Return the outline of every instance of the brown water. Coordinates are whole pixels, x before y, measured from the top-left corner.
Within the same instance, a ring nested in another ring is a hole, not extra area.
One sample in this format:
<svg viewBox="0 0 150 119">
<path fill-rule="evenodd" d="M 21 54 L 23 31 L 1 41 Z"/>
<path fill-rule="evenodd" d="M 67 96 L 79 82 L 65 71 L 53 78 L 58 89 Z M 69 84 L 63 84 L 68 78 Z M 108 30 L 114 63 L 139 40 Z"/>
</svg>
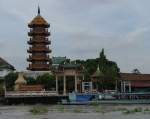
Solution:
<svg viewBox="0 0 150 119">
<path fill-rule="evenodd" d="M 34 107 L 32 106 L 26 106 L 20 105 L 22 106 L 0 106 L 0 119 L 150 119 L 150 113 L 146 113 L 146 114 L 141 112 L 132 114 L 123 114 L 119 109 L 127 108 L 129 109 L 139 107 L 146 108 L 150 108 L 150 106 L 148 105 L 133 105 L 120 106 L 111 105 L 113 106 L 108 105 L 102 106 L 63 106 L 57 105 L 49 106 L 51 105 L 43 106 L 48 109 L 48 113 L 34 115 L 28 111 L 32 108 Z M 99 109 L 102 111 L 97 111 Z"/>
</svg>

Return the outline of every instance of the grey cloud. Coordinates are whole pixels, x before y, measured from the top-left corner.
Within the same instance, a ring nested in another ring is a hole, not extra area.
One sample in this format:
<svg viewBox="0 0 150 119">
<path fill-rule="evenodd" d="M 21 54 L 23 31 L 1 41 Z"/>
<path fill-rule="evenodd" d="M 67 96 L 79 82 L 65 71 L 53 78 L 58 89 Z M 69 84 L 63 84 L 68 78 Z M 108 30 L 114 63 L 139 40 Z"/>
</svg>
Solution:
<svg viewBox="0 0 150 119">
<path fill-rule="evenodd" d="M 149 63 L 150 57 L 146 54 L 149 54 L 150 40 L 149 42 L 150 36 L 149 34 L 150 30 L 150 20 L 149 7 L 150 1 L 146 0 L 84 0 L 43 0 L 39 1 L 41 8 L 41 14 L 47 21 L 51 23 L 50 31 L 52 32 L 51 40 L 52 38 L 52 47 L 51 45 L 53 51 L 52 55 L 57 56 L 66 56 L 72 58 L 82 58 L 82 59 L 98 57 L 98 53 L 101 49 L 105 47 L 107 56 L 118 63 L 122 71 L 129 72 L 134 68 L 139 68 L 144 72 L 149 73 Z M 38 4 L 36 0 L 15 0 L 11 1 L 5 0 L 0 0 L 0 13 L 1 17 L 0 22 L 0 52 L 1 56 L 5 58 L 15 66 L 19 70 L 25 70 L 27 64 L 26 59 L 27 55 L 26 50 L 28 48 L 27 41 L 27 30 L 28 32 L 27 24 L 37 13 L 37 6 Z M 12 49 L 17 50 L 13 53 Z"/>
</svg>

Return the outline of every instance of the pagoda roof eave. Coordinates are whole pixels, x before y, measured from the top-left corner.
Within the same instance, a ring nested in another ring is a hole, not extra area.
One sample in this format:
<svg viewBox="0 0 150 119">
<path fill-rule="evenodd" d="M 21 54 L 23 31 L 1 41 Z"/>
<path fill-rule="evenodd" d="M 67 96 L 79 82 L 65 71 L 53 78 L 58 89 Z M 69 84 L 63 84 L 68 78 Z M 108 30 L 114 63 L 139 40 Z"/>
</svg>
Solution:
<svg viewBox="0 0 150 119">
<path fill-rule="evenodd" d="M 30 27 L 35 26 L 49 26 L 48 22 L 40 15 L 38 15 L 34 17 L 32 21 L 28 24 L 29 27 L 32 26 Z"/>
</svg>

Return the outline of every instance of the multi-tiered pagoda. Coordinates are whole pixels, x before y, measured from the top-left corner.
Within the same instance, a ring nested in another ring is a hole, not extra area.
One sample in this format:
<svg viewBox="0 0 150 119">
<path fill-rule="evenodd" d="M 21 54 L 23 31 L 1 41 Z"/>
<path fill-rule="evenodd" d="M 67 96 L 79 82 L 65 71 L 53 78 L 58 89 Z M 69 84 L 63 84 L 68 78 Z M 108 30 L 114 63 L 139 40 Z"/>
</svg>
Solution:
<svg viewBox="0 0 150 119">
<path fill-rule="evenodd" d="M 30 62 L 28 68 L 27 66 L 27 70 L 36 71 L 46 71 L 50 70 L 51 66 L 51 60 L 48 54 L 51 53 L 51 50 L 50 50 L 48 45 L 52 43 L 48 40 L 48 36 L 50 36 L 50 31 L 49 33 L 48 28 L 51 26 L 47 22 L 40 14 L 40 9 L 38 6 L 38 13 L 36 17 L 28 24 L 29 29 L 30 27 L 30 32 L 28 32 L 28 36 L 30 37 L 30 41 L 29 39 L 28 43 L 30 46 L 28 50 L 27 51 L 30 55 L 29 54 L 29 58 L 27 58 L 27 61 Z"/>
</svg>

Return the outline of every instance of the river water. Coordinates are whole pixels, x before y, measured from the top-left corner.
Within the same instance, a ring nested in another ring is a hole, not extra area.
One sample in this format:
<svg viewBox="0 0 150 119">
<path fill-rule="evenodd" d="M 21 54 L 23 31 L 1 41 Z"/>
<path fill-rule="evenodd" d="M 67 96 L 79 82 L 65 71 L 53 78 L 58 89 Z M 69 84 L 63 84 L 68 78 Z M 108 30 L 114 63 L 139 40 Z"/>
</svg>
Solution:
<svg viewBox="0 0 150 119">
<path fill-rule="evenodd" d="M 37 106 L 29 105 L 25 105 L 27 106 L 21 105 L 17 106 L 0 106 L 0 119 L 150 119 L 150 113 L 145 113 L 141 112 L 132 114 L 124 114 L 120 111 L 118 111 L 125 108 L 129 108 L 128 109 L 140 107 L 144 109 L 149 108 L 150 108 L 150 106 L 148 105 L 128 105 L 124 106 L 120 105 L 115 105 L 93 106 L 69 106 L 55 105 L 51 105 L 43 106 L 49 110 L 47 111 L 49 112 L 42 114 L 32 114 L 29 110 Z M 102 111 L 98 111 L 99 108 Z M 38 107 L 40 107 L 39 104 Z M 40 105 L 42 106 L 44 105 Z"/>
</svg>

